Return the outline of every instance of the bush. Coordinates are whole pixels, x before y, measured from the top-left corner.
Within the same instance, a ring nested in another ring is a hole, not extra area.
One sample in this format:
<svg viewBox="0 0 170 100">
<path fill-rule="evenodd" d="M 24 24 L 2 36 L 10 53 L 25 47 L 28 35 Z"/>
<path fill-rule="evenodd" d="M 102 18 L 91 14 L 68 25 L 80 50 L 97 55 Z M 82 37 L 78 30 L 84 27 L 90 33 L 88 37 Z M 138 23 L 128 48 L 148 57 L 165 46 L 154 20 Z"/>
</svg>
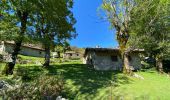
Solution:
<svg viewBox="0 0 170 100">
<path fill-rule="evenodd" d="M 9 88 L 4 91 L 3 95 L 2 95 L 5 100 L 24 100 L 22 99 L 27 100 L 56 100 L 57 97 L 60 96 L 63 90 L 63 86 L 64 84 L 63 80 L 61 76 L 60 77 L 50 76 L 42 75 L 40 78 L 31 83 L 21 83 L 19 86 L 18 84 L 13 86 L 13 88 Z"/>
</svg>

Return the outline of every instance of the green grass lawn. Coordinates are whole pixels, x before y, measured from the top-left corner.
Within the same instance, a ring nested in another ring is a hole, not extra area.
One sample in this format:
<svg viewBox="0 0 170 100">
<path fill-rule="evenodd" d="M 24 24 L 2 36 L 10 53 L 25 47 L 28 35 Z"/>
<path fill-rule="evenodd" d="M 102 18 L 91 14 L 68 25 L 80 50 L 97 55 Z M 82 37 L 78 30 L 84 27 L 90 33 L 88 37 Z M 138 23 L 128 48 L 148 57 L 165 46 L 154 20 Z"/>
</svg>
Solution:
<svg viewBox="0 0 170 100">
<path fill-rule="evenodd" d="M 155 72 L 156 71 L 140 72 L 136 73 L 144 77 L 144 80 L 132 77 L 126 76 L 120 72 L 110 71 L 103 71 L 105 72 L 100 71 L 96 71 L 87 67 L 86 65 L 80 64 L 63 64 L 61 65 L 55 65 L 59 67 L 55 67 L 50 70 L 48 70 L 52 73 L 56 71 L 57 72 L 61 72 L 63 75 L 66 81 L 66 85 L 68 89 L 69 98 L 83 100 L 108 100 L 112 99 L 113 100 L 117 99 L 134 100 L 168 100 L 170 97 L 170 78 L 165 75 L 161 75 Z"/>
<path fill-rule="evenodd" d="M 66 62 L 62 63 L 52 64 L 50 68 L 45 69 L 40 66 L 32 65 L 17 65 L 13 76 L 1 76 L 0 79 L 13 80 L 17 76 L 19 72 L 25 72 L 26 77 L 21 76 L 24 82 L 25 79 L 27 83 L 28 82 L 32 80 L 36 80 L 37 78 L 38 77 L 44 73 L 53 76 L 62 75 L 65 81 L 65 90 L 64 95 L 71 100 L 124 100 L 169 100 L 170 96 L 170 78 L 166 75 L 161 75 L 154 71 L 138 72 L 136 73 L 144 77 L 144 80 L 132 77 L 127 76 L 121 73 L 122 72 L 110 71 L 98 71 L 94 70 L 91 66 L 88 66 L 83 64 L 79 61 L 74 61 L 70 62 Z"/>
</svg>

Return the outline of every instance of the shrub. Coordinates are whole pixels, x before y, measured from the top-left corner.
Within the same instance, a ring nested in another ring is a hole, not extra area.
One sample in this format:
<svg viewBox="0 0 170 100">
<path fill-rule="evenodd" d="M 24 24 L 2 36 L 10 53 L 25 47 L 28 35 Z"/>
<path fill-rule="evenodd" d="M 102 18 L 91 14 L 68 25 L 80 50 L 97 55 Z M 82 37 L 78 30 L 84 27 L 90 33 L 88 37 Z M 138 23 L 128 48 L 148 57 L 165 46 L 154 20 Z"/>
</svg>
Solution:
<svg viewBox="0 0 170 100">
<path fill-rule="evenodd" d="M 13 88 L 10 88 L 4 91 L 3 96 L 4 99 L 7 100 L 24 100 L 22 99 L 27 100 L 54 100 L 59 96 L 60 96 L 63 90 L 63 87 L 64 83 L 62 77 L 50 76 L 42 75 L 40 78 L 31 83 L 22 83 L 19 85 L 14 85 Z"/>
</svg>

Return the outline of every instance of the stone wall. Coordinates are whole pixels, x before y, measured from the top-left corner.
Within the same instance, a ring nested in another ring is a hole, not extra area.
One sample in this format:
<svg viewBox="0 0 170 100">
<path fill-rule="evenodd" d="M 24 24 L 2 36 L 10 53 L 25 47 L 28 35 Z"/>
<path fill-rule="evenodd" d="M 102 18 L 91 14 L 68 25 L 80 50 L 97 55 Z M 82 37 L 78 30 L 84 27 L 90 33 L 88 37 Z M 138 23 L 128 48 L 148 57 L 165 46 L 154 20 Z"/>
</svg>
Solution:
<svg viewBox="0 0 170 100">
<path fill-rule="evenodd" d="M 80 58 L 80 54 L 76 53 L 65 53 L 64 55 L 63 53 L 63 58 L 68 59 L 76 59 Z"/>
<path fill-rule="evenodd" d="M 139 56 L 139 54 L 135 53 L 136 54 L 132 54 L 130 55 L 132 59 L 130 62 L 130 66 L 133 66 L 134 69 L 140 69 L 142 65 L 141 64 L 141 60 Z"/>
<path fill-rule="evenodd" d="M 19 54 L 26 55 L 27 56 L 40 57 L 44 57 L 45 56 L 45 52 L 42 50 L 31 48 L 23 46 L 22 46 L 20 51 Z M 4 44 L 6 45 L 2 45 L 0 46 L 4 46 L 2 51 L 2 49 L 1 48 L 1 52 L 6 52 L 10 54 L 13 52 L 13 45 L 11 44 Z"/>
<path fill-rule="evenodd" d="M 84 64 L 88 64 L 93 65 L 93 67 L 97 70 L 122 70 L 123 64 L 122 60 L 120 56 L 120 54 L 116 53 L 118 54 L 114 53 L 111 54 L 107 53 L 101 53 L 103 54 L 98 53 L 91 51 L 93 52 L 88 52 L 84 58 L 83 61 Z M 138 54 L 132 54 L 130 55 L 131 57 L 130 66 L 133 66 L 135 70 L 136 69 L 139 69 L 141 67 L 140 56 L 139 58 Z M 113 56 L 117 56 L 117 60 L 116 61 L 112 60 L 111 56 L 112 57 Z"/>
<path fill-rule="evenodd" d="M 45 56 L 45 52 L 42 50 L 35 49 L 22 47 L 20 53 L 21 54 L 28 56 L 40 57 L 44 57 Z"/>
<path fill-rule="evenodd" d="M 4 46 L 3 43 L 0 43 L 0 54 L 3 54 L 4 50 Z"/>
</svg>

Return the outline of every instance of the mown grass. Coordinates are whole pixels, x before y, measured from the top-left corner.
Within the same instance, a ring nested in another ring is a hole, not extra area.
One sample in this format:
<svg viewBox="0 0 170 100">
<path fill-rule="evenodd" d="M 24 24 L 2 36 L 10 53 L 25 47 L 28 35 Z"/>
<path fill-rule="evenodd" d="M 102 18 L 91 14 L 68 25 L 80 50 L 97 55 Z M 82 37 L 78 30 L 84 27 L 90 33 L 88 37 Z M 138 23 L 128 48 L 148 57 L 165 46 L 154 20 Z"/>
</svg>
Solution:
<svg viewBox="0 0 170 100">
<path fill-rule="evenodd" d="M 54 76 L 62 75 L 65 81 L 65 90 L 63 94 L 63 96 L 67 97 L 70 100 L 169 100 L 170 96 L 170 77 L 169 77 L 165 74 L 161 75 L 154 71 L 137 72 L 137 75 L 138 74 L 144 77 L 144 80 L 133 77 L 127 76 L 121 73 L 122 72 L 112 71 L 97 71 L 92 68 L 92 66 L 88 66 L 83 64 L 79 61 L 70 61 L 72 62 L 57 63 L 53 64 L 48 68 L 42 68 L 41 66 L 33 65 L 34 64 L 17 65 L 17 67 L 15 67 L 15 71 L 13 76 L 1 76 L 0 79 L 13 80 L 19 77 L 20 77 L 23 82 L 31 82 L 32 80 L 36 80 L 37 78 L 43 74 Z"/>
</svg>

